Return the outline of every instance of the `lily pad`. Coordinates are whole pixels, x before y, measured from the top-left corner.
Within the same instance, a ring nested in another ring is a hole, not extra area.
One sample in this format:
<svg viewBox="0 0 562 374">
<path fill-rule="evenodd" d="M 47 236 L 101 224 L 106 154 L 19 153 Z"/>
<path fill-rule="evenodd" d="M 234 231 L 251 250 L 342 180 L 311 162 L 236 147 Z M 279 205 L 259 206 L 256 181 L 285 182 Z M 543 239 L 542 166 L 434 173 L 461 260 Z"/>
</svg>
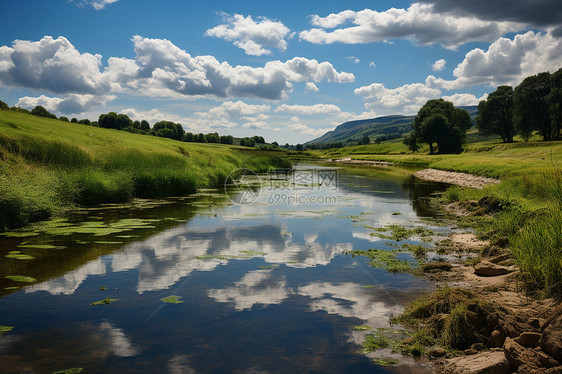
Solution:
<svg viewBox="0 0 562 374">
<path fill-rule="evenodd" d="M 258 266 L 259 269 L 275 269 L 279 267 L 276 265 L 270 265 L 268 266 Z"/>
<path fill-rule="evenodd" d="M 22 288 L 20 287 L 13 286 L 11 287 L 5 287 L 4 290 L 14 290 Z"/>
<path fill-rule="evenodd" d="M 266 253 L 257 251 L 240 251 L 240 253 L 253 256 L 254 255 L 266 255 Z"/>
<path fill-rule="evenodd" d="M 12 276 L 5 276 L 5 278 L 13 281 L 20 282 L 28 283 L 32 283 L 37 281 L 36 279 L 28 276 L 14 275 Z"/>
<path fill-rule="evenodd" d="M 105 299 L 101 300 L 100 300 L 96 302 L 91 303 L 90 305 L 96 305 L 94 306 L 101 305 L 106 305 L 115 302 L 119 301 L 121 299 L 111 299 L 106 297 Z"/>
<path fill-rule="evenodd" d="M 26 244 L 25 245 L 21 245 L 17 246 L 20 248 L 39 249 L 44 249 L 55 250 L 66 249 L 66 246 L 58 246 L 46 244 Z"/>
<path fill-rule="evenodd" d="M 361 325 L 359 326 L 355 326 L 354 325 L 353 330 L 358 331 L 370 331 L 371 329 L 371 327 L 367 325 Z"/>
<path fill-rule="evenodd" d="M 181 296 L 171 295 L 172 296 L 165 297 L 159 300 L 165 303 L 174 304 L 184 303 L 179 299 L 183 298 Z"/>
<path fill-rule="evenodd" d="M 0 336 L 5 333 L 10 331 L 15 327 L 11 326 L 8 326 L 0 325 Z"/>
<path fill-rule="evenodd" d="M 7 255 L 6 254 L 5 258 L 15 259 L 18 260 L 32 260 L 36 258 L 34 257 L 29 255 L 18 253 L 11 253 Z"/>
<path fill-rule="evenodd" d="M 11 232 L 1 233 L 0 235 L 2 235 L 6 237 L 11 237 L 20 238 L 38 236 L 39 234 L 40 233 L 29 231 L 31 232 Z"/>
<path fill-rule="evenodd" d="M 94 241 L 94 243 L 98 244 L 102 244 L 113 245 L 123 244 L 123 242 L 113 241 Z"/>
</svg>

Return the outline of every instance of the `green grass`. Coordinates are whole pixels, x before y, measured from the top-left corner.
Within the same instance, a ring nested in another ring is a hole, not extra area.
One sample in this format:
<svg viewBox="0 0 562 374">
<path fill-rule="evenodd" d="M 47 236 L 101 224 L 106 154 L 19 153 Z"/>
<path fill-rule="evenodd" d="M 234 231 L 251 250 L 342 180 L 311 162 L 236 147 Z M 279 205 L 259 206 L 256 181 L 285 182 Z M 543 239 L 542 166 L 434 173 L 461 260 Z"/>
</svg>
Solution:
<svg viewBox="0 0 562 374">
<path fill-rule="evenodd" d="M 193 193 L 203 187 L 221 187 L 230 173 L 239 168 L 248 168 L 261 173 L 275 167 L 289 167 L 290 163 L 278 152 L 261 151 L 242 147 L 214 144 L 185 143 L 168 139 L 82 125 L 1 110 L 0 121 L 0 230 L 24 226 L 71 210 L 76 206 L 126 202 L 136 197 L 145 198 L 180 196 Z"/>
</svg>

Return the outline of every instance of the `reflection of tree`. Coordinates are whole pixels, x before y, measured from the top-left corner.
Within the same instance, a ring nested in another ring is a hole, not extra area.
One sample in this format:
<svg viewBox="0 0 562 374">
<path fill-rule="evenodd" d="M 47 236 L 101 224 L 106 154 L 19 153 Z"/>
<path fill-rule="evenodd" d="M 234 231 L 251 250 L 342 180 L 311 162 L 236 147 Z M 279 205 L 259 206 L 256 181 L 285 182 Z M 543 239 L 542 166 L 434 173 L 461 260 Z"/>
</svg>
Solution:
<svg viewBox="0 0 562 374">
<path fill-rule="evenodd" d="M 415 176 L 411 176 L 405 180 L 402 185 L 403 190 L 407 193 L 412 203 L 412 206 L 417 215 L 423 217 L 431 217 L 435 216 L 436 212 L 431 206 L 430 199 L 434 194 L 444 192 L 448 186 L 447 184 L 424 181 L 414 177 Z"/>
</svg>

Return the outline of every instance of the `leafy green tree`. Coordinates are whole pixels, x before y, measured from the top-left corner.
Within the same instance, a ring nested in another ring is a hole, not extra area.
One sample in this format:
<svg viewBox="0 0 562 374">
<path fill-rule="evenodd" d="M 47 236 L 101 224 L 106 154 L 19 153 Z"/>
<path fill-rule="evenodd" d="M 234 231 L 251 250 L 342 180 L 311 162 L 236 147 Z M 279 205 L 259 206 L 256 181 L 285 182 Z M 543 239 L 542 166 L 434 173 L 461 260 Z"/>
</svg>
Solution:
<svg viewBox="0 0 562 374">
<path fill-rule="evenodd" d="M 98 121 L 99 127 L 106 128 L 114 129 L 118 129 L 117 124 L 117 117 L 118 119 L 117 113 L 113 112 L 109 112 L 109 113 L 100 115 Z"/>
<path fill-rule="evenodd" d="M 549 96 L 550 112 L 551 122 L 553 130 L 553 136 L 558 139 L 560 136 L 560 132 L 562 128 L 562 68 L 557 71 L 551 75 L 551 91 Z"/>
<path fill-rule="evenodd" d="M 408 147 L 410 151 L 415 152 L 417 152 L 419 148 L 416 135 L 415 132 L 410 132 L 404 136 L 403 143 Z"/>
<path fill-rule="evenodd" d="M 301 144 L 297 144 L 296 149 L 298 151 L 302 151 L 304 150 L 304 146 Z"/>
<path fill-rule="evenodd" d="M 490 94 L 486 100 L 480 101 L 478 108 L 478 115 L 476 119 L 476 123 L 479 133 L 483 135 L 489 135 L 496 134 L 501 136 L 503 142 L 513 142 L 513 138 L 515 134 L 514 115 L 514 92 L 511 86 L 500 86 L 495 91 Z"/>
<path fill-rule="evenodd" d="M 144 131 L 147 132 L 151 130 L 150 124 L 145 120 L 143 120 L 142 119 L 141 124 L 140 128 Z"/>
<path fill-rule="evenodd" d="M 434 99 L 427 102 L 418 112 L 412 124 L 416 141 L 416 145 L 421 142 L 429 144 L 430 154 L 434 153 L 434 143 L 436 143 L 440 153 L 454 153 L 462 151 L 462 145 L 466 132 L 472 125 L 472 121 L 468 113 L 464 110 L 459 108 L 455 108 L 452 103 L 441 99 Z M 410 138 L 409 142 L 412 142 Z"/>
<path fill-rule="evenodd" d="M 234 139 L 233 136 L 229 135 L 225 136 L 220 136 L 220 143 L 223 144 L 232 144 L 234 143 Z"/>
<path fill-rule="evenodd" d="M 544 140 L 550 139 L 553 134 L 550 117 L 550 110 L 549 100 L 551 88 L 550 74 L 546 72 L 525 78 L 514 90 L 514 95 L 517 132 L 527 141 L 535 129 L 539 131 Z"/>
<path fill-rule="evenodd" d="M 8 110 L 9 108 L 9 107 L 6 103 L 1 100 L 0 101 L 0 110 Z"/>
<path fill-rule="evenodd" d="M 278 142 L 275 141 L 271 143 L 273 145 L 277 147 L 279 147 L 279 146 Z"/>
<path fill-rule="evenodd" d="M 199 143 L 206 143 L 207 141 L 205 135 L 203 133 L 199 133 L 197 136 L 197 140 L 195 140 Z"/>
<path fill-rule="evenodd" d="M 137 120 L 133 122 L 132 127 L 139 130 L 141 129 L 141 126 L 140 121 Z"/>
<path fill-rule="evenodd" d="M 69 119 L 68 118 L 64 116 L 61 116 L 58 118 L 60 121 L 69 122 Z"/>
<path fill-rule="evenodd" d="M 30 114 L 41 117 L 51 118 L 53 119 L 57 119 L 56 115 L 50 113 L 47 109 L 40 105 L 39 105 L 32 109 L 32 110 Z"/>
<path fill-rule="evenodd" d="M 89 119 L 81 119 L 83 120 L 79 120 L 78 123 L 81 124 L 87 125 L 91 125 L 91 123 Z"/>
<path fill-rule="evenodd" d="M 78 122 L 77 118 L 72 118 L 70 122 L 74 123 L 78 123 Z"/>
<path fill-rule="evenodd" d="M 193 133 L 189 132 L 186 132 L 182 138 L 182 141 L 187 142 L 194 142 L 194 137 Z"/>
</svg>

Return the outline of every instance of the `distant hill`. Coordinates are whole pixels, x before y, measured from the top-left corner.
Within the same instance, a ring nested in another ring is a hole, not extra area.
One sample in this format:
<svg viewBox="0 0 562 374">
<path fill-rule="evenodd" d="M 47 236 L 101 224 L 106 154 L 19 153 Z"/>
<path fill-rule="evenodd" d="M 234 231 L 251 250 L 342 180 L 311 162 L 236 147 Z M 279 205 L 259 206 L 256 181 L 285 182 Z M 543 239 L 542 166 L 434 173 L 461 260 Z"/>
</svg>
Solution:
<svg viewBox="0 0 562 374">
<path fill-rule="evenodd" d="M 345 145 L 351 143 L 357 143 L 365 135 L 369 136 L 371 142 L 375 142 L 377 139 L 382 140 L 387 140 L 399 138 L 412 130 L 410 124 L 416 116 L 390 115 L 370 119 L 349 121 L 342 124 L 318 138 L 305 143 L 305 145 L 316 144 L 323 144 L 341 142 Z M 461 106 L 460 108 L 467 110 L 473 119 L 477 113 L 477 106 Z"/>
</svg>

